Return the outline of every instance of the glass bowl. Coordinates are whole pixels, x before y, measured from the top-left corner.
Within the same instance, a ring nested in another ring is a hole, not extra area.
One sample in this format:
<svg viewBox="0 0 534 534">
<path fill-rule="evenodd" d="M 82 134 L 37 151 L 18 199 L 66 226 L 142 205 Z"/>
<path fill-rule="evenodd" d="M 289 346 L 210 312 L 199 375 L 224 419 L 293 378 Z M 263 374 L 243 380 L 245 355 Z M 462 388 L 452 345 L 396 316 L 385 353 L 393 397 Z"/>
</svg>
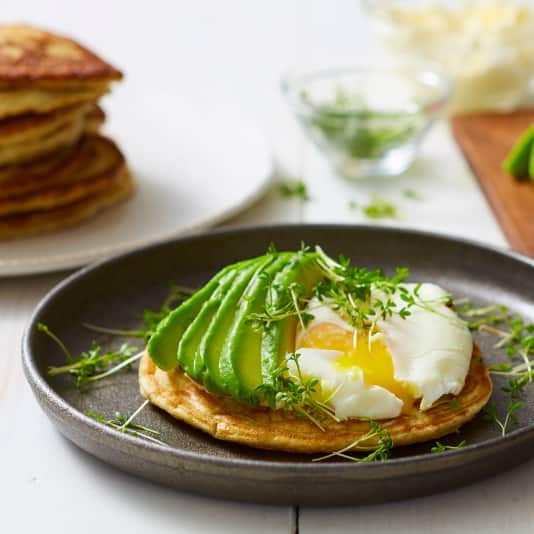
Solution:
<svg viewBox="0 0 534 534">
<path fill-rule="evenodd" d="M 377 176 L 394 176 L 403 172 L 413 162 L 422 139 L 434 120 L 440 115 L 451 93 L 451 84 L 448 78 L 435 69 L 378 69 L 361 67 L 357 68 L 294 72 L 285 77 L 282 82 L 282 89 L 294 113 L 306 132 L 328 159 L 338 174 L 350 178 Z"/>
</svg>

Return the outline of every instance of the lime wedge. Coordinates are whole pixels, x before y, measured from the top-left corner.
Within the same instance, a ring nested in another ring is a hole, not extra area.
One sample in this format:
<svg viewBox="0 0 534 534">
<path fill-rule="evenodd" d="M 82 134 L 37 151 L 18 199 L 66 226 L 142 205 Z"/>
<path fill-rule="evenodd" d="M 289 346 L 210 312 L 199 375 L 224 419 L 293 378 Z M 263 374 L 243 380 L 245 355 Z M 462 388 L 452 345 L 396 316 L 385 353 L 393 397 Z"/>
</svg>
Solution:
<svg viewBox="0 0 534 534">
<path fill-rule="evenodd" d="M 534 140 L 534 123 L 527 130 L 519 139 L 514 146 L 503 163 L 503 169 L 513 176 L 517 179 L 525 179 L 529 177 L 529 173 L 532 177 L 532 171 L 534 171 L 534 162 L 531 153 Z"/>
</svg>

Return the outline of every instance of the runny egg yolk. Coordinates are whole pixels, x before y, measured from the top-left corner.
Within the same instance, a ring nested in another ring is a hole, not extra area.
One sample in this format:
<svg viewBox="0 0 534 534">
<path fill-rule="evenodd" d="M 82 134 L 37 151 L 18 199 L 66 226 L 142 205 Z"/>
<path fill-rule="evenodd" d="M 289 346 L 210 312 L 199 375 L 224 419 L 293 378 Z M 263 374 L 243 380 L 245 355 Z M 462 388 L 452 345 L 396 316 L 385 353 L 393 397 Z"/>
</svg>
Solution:
<svg viewBox="0 0 534 534">
<path fill-rule="evenodd" d="M 392 358 L 385 344 L 379 339 L 374 339 L 369 347 L 368 332 L 364 331 L 358 332 L 356 343 L 354 337 L 354 332 L 345 329 L 333 323 L 325 322 L 316 325 L 304 332 L 296 348 L 313 348 L 339 351 L 343 353 L 335 362 L 339 370 L 349 370 L 356 367 L 362 371 L 365 384 L 369 386 L 374 385 L 382 387 L 394 394 L 404 403 L 403 411 L 411 407 L 415 399 L 408 385 L 394 379 L 394 368 Z"/>
</svg>

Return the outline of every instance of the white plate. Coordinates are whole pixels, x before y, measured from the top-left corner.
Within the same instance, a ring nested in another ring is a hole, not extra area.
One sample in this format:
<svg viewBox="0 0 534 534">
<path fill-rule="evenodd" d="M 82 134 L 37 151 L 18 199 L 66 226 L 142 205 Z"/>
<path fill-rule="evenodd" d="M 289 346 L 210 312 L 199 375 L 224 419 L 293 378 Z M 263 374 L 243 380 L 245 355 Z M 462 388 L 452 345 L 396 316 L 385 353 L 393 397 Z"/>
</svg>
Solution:
<svg viewBox="0 0 534 534">
<path fill-rule="evenodd" d="M 79 226 L 32 238 L 0 242 L 0 275 L 18 275 L 51 271 L 81 266 L 103 257 L 128 250 L 221 222 L 254 202 L 266 190 L 271 174 L 271 158 L 264 139 L 255 128 L 234 114 L 208 111 L 193 104 L 180 103 L 168 94 L 152 95 L 148 97 L 118 90 L 105 104 L 110 116 L 105 129 L 117 142 L 124 153 L 136 179 L 138 188 L 134 198 L 99 215 L 94 219 Z"/>
</svg>

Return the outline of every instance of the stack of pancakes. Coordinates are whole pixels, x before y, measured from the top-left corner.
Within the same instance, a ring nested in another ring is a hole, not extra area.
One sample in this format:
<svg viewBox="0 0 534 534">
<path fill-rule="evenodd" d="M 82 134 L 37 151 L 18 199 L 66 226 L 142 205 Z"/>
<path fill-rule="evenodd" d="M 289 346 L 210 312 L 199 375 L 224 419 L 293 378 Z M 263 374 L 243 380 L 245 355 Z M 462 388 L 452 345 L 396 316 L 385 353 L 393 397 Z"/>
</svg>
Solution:
<svg viewBox="0 0 534 534">
<path fill-rule="evenodd" d="M 25 236 L 56 229 L 83 221 L 102 209 L 113 205 L 130 195 L 135 187 L 121 152 L 111 140 L 97 134 L 106 117 L 97 102 L 102 95 L 108 92 L 111 82 L 122 79 L 122 73 L 72 40 L 27 26 L 15 25 L 0 25 L 0 239 Z"/>
</svg>

